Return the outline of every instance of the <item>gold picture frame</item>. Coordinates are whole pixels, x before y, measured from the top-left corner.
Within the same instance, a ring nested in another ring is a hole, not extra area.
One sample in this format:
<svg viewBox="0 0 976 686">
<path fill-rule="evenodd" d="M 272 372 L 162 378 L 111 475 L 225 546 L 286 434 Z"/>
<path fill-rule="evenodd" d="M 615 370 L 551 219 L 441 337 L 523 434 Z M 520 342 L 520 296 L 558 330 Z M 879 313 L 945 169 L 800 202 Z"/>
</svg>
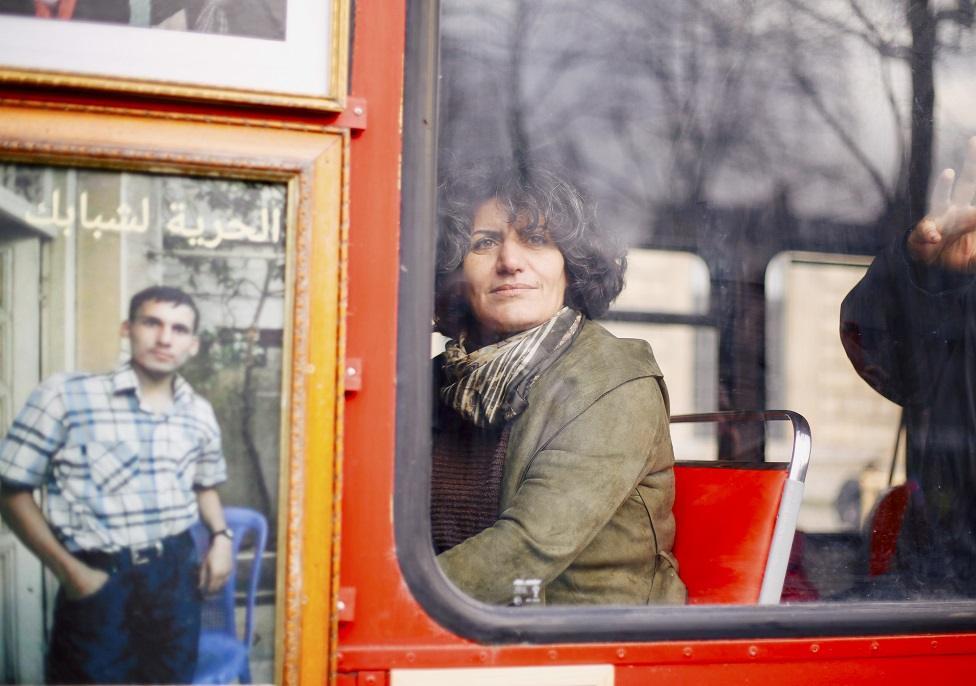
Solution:
<svg viewBox="0 0 976 686">
<path fill-rule="evenodd" d="M 75 88 L 169 98 L 339 111 L 344 108 L 347 88 L 350 0 L 264 0 L 278 3 L 281 24 L 272 38 L 248 32 L 254 21 L 234 36 L 234 22 L 223 21 L 223 33 L 147 25 L 148 13 L 141 25 L 95 20 L 62 21 L 15 14 L 0 14 L 0 82 L 19 85 Z M 220 11 L 233 14 L 246 5 L 225 3 Z M 94 0 L 89 6 L 108 5 L 120 0 Z M 72 0 L 60 0 L 60 5 L 76 6 Z M 171 0 L 188 6 L 192 0 Z M 142 0 L 148 12 L 150 0 Z"/>
<path fill-rule="evenodd" d="M 284 251 L 280 447 L 276 587 L 274 593 L 274 682 L 287 685 L 326 683 L 334 669 L 338 591 L 339 500 L 343 375 L 348 136 L 346 131 L 328 128 L 297 130 L 266 124 L 198 121 L 140 115 L 78 112 L 0 99 L 0 165 L 40 165 L 112 176 L 106 172 L 153 178 L 200 179 L 200 183 L 243 182 L 283 189 Z M 125 213 L 101 222 L 105 232 L 125 230 Z M 48 205 L 42 224 L 57 232 L 59 211 Z M 233 238 L 227 228 L 224 248 Z M 40 204 L 26 210 L 38 215 Z M 252 245 L 265 240 L 251 236 Z"/>
</svg>

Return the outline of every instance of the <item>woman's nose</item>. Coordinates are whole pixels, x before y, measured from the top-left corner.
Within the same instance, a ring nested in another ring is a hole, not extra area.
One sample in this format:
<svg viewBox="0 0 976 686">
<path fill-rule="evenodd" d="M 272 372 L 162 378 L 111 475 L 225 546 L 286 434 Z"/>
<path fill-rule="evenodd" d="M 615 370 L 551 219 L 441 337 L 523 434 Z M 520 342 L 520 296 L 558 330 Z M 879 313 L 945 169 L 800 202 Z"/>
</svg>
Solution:
<svg viewBox="0 0 976 686">
<path fill-rule="evenodd" d="M 518 240 L 511 237 L 506 237 L 500 245 L 497 257 L 497 267 L 500 272 L 505 273 L 520 271 L 524 268 L 524 249 Z"/>
</svg>

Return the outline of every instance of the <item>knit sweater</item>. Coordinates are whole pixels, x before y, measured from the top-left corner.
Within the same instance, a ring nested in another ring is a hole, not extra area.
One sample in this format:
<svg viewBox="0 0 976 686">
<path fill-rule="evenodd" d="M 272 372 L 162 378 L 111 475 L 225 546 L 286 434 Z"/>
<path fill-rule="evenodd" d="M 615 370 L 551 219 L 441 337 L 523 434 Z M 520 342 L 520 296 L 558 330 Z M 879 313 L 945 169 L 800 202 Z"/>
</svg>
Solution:
<svg viewBox="0 0 976 686">
<path fill-rule="evenodd" d="M 451 548 L 494 524 L 499 515 L 500 493 L 510 426 L 481 429 L 460 419 L 453 410 L 442 404 L 438 409 L 440 416 L 433 438 L 431 494 L 431 528 L 435 550 L 439 553 Z"/>
</svg>

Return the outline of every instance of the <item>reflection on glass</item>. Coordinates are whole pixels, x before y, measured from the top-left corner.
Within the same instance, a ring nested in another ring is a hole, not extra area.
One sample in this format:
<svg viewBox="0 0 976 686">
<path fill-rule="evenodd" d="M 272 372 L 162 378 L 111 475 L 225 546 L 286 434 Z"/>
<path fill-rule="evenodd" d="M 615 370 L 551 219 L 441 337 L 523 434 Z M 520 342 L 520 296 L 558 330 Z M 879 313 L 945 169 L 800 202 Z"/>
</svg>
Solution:
<svg viewBox="0 0 976 686">
<path fill-rule="evenodd" d="M 634 253 L 628 278 L 635 286 L 605 317 L 614 331 L 650 340 L 682 412 L 784 407 L 809 414 L 814 438 L 811 477 L 791 569 L 814 589 L 805 599 L 873 598 L 888 568 L 865 557 L 872 544 L 914 535 L 908 528 L 879 534 L 873 530 L 879 510 L 891 506 L 891 497 L 876 503 L 907 469 L 891 462 L 907 448 L 909 484 L 893 495 L 903 497 L 926 471 L 923 507 L 914 496 L 901 498 L 957 534 L 926 565 L 959 569 L 956 587 L 976 588 L 976 510 L 968 494 L 975 489 L 970 441 L 970 383 L 923 354 L 929 393 L 951 407 L 940 413 L 938 438 L 910 417 L 933 408 L 889 391 L 886 397 L 908 407 L 908 436 L 899 440 L 898 409 L 866 387 L 840 351 L 836 329 L 842 300 L 870 257 L 893 249 L 927 210 L 927 197 L 941 168 L 961 166 L 964 143 L 976 130 L 976 99 L 970 84 L 976 48 L 971 3 L 904 3 L 858 0 L 674 3 L 652 0 L 501 2 L 445 0 L 442 4 L 442 80 L 439 143 L 440 165 L 445 169 L 501 154 L 517 165 L 561 168 L 594 199 L 600 222 Z M 786 439 L 778 430 L 755 427 L 736 441 L 755 447 L 750 459 L 763 460 Z M 953 312 L 931 330 L 964 348 L 967 313 Z M 872 289 L 864 308 L 890 312 L 897 288 Z M 702 259 L 708 287 L 681 276 L 686 252 Z M 945 594 L 922 583 L 885 593 L 888 600 Z M 730 458 L 733 440 L 719 433 L 718 458 Z M 645 259 L 645 251 L 671 256 L 671 268 Z M 788 265 L 772 262 L 780 254 L 800 256 Z M 886 328 L 889 343 L 902 339 Z M 686 443 L 697 450 L 691 428 Z"/>
<path fill-rule="evenodd" d="M 64 372 L 110 373 L 139 352 L 130 346 L 131 334 L 119 335 L 119 323 L 129 319 L 129 297 L 151 285 L 175 287 L 190 295 L 200 312 L 194 352 L 178 372 L 212 406 L 220 432 L 228 479 L 218 487 L 224 508 L 242 508 L 267 522 L 268 542 L 259 560 L 252 535 L 243 541 L 236 559 L 236 573 L 237 637 L 243 639 L 243 612 L 253 606 L 255 627 L 249 661 L 254 680 L 272 681 L 275 620 L 275 585 L 281 451 L 281 421 L 285 312 L 285 187 L 238 181 L 18 165 L 0 165 L 0 259 L 0 263 L 13 269 L 4 287 L 3 350 L 17 349 L 17 365 L 3 365 L 2 406 L 16 413 L 41 379 Z M 46 611 L 38 593 L 35 597 L 4 598 L 4 603 L 19 603 L 21 614 L 41 619 Z M 203 631 L 216 630 L 218 620 L 205 605 Z M 248 594 L 247 584 L 252 568 L 260 575 L 256 594 Z M 178 443 L 186 438 L 178 432 L 169 439 Z M 21 548 L 17 554 L 29 562 L 30 554 Z M 4 432 L 12 418 L 5 415 Z M 128 331 L 141 324 L 129 322 Z"/>
</svg>

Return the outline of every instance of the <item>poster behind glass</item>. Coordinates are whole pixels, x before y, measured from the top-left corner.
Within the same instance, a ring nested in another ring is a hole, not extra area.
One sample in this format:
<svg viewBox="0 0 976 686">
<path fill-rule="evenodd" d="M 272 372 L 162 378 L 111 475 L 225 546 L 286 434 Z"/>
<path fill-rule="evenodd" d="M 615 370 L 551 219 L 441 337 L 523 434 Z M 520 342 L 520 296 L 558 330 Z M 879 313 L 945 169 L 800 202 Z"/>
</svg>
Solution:
<svg viewBox="0 0 976 686">
<path fill-rule="evenodd" d="M 243 507 L 261 514 L 268 524 L 268 546 L 258 561 L 251 541 L 246 541 L 238 560 L 236 597 L 240 613 L 249 601 L 254 603 L 255 637 L 250 660 L 255 681 L 273 680 L 280 471 L 282 462 L 281 424 L 285 351 L 286 188 L 282 185 L 227 180 L 7 164 L 0 166 L 0 263 L 4 268 L 0 366 L 4 374 L 0 399 L 0 417 L 5 432 L 31 384 L 60 371 L 107 372 L 128 359 L 128 340 L 119 335 L 131 295 L 152 284 L 178 287 L 192 296 L 200 310 L 199 351 L 179 372 L 213 406 L 220 426 L 229 479 L 218 488 L 224 507 Z M 257 593 L 249 599 L 246 586 L 251 567 L 260 565 Z M 24 349 L 38 350 L 36 369 L 25 372 L 22 363 Z M 26 273 L 36 273 L 37 280 L 19 278 Z M 37 269 L 24 271 L 35 260 Z"/>
<path fill-rule="evenodd" d="M 285 40 L 286 0 L 262 0 L 258 2 L 230 3 L 216 0 L 63 0 L 1 0 L 0 13 L 34 17 L 40 20 L 53 19 L 130 25 L 151 28 L 219 34 L 275 40 Z"/>
</svg>

